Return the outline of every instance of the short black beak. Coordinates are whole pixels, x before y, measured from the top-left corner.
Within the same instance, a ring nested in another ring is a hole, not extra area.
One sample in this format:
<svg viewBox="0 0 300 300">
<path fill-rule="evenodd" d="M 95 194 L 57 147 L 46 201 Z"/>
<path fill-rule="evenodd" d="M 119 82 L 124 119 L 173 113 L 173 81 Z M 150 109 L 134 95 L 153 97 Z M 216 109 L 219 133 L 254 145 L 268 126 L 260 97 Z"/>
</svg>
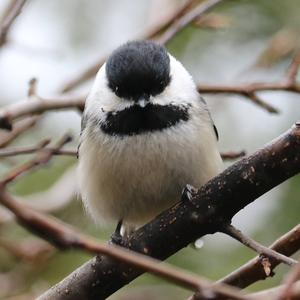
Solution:
<svg viewBox="0 0 300 300">
<path fill-rule="evenodd" d="M 143 94 L 143 95 L 137 98 L 136 103 L 142 107 L 143 107 L 147 105 L 150 99 L 150 96 L 145 94 Z"/>
</svg>

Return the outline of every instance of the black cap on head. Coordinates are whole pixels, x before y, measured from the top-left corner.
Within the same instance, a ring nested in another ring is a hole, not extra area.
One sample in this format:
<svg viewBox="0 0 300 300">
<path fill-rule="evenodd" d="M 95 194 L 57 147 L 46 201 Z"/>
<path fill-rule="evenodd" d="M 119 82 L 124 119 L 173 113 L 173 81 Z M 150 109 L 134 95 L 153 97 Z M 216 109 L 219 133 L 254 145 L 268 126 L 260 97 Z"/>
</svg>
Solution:
<svg viewBox="0 0 300 300">
<path fill-rule="evenodd" d="M 151 95 L 154 96 L 161 93 L 170 82 L 170 60 L 167 52 L 163 46 L 149 41 L 133 41 L 125 44 L 116 49 L 109 57 L 106 64 L 106 73 L 107 75 L 109 88 L 118 96 L 127 99 L 137 100 L 143 97 L 147 98 Z"/>
</svg>

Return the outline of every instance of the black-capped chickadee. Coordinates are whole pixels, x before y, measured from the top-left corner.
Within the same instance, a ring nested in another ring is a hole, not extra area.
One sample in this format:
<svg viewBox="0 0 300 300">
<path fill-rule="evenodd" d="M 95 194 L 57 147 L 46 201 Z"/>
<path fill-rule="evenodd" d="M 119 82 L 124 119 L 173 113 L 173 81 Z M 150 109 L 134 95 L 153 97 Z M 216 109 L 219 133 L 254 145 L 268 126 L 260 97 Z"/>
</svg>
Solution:
<svg viewBox="0 0 300 300">
<path fill-rule="evenodd" d="M 222 162 L 217 146 L 217 133 L 206 104 L 199 94 L 191 76 L 182 65 L 160 45 L 149 41 L 133 41 L 125 44 L 116 49 L 100 69 L 87 99 L 83 116 L 79 152 L 79 179 L 82 198 L 86 208 L 96 222 L 101 224 L 109 221 L 119 222 L 118 231 L 122 223 L 122 235 L 126 235 L 139 226 L 145 223 L 180 200 L 182 189 L 188 184 L 199 187 L 221 171 Z"/>
</svg>

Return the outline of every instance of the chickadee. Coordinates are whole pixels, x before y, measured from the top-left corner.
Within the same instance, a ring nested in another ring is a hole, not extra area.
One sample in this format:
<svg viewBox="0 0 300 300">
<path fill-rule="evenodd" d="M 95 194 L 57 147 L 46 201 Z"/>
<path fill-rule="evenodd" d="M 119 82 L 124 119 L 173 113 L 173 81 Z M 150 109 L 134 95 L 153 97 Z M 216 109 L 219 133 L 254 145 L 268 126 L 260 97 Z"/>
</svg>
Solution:
<svg viewBox="0 0 300 300">
<path fill-rule="evenodd" d="M 222 161 L 217 146 L 217 133 L 206 104 L 199 94 L 191 76 L 182 65 L 160 45 L 149 41 L 133 41 L 125 44 L 116 49 L 100 69 L 87 99 L 83 116 L 79 152 L 79 179 L 82 198 L 87 210 L 97 223 L 118 222 L 117 231 L 121 229 L 123 235 L 128 235 L 131 231 L 147 222 L 180 200 L 182 189 L 188 184 L 199 187 L 221 171 Z"/>
</svg>

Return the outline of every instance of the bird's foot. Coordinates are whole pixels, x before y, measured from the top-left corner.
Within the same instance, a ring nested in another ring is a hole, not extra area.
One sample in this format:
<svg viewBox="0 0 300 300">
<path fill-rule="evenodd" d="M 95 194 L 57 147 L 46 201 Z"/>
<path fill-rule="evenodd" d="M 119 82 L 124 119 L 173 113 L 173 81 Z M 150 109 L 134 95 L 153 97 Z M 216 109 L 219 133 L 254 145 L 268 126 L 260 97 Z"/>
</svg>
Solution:
<svg viewBox="0 0 300 300">
<path fill-rule="evenodd" d="M 182 193 L 182 198 L 181 196 L 182 201 L 191 201 L 193 197 L 197 194 L 198 190 L 194 187 L 191 185 L 187 184 L 183 190 Z"/>
<path fill-rule="evenodd" d="M 109 242 L 110 244 L 121 245 L 122 245 L 123 241 L 123 238 L 121 234 L 122 221 L 123 220 L 119 221 L 116 228 L 114 232 L 111 236 Z"/>
</svg>

